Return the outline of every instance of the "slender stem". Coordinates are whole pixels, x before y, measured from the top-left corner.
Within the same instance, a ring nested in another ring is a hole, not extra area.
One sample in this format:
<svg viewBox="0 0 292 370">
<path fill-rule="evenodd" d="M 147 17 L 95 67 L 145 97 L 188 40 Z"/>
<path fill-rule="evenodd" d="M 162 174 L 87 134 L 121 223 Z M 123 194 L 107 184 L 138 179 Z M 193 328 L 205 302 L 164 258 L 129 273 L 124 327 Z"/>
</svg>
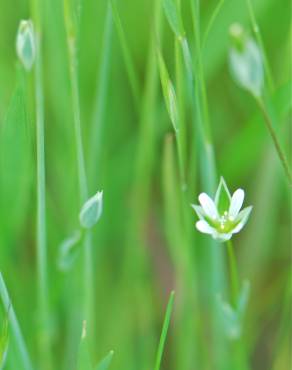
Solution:
<svg viewBox="0 0 292 370">
<path fill-rule="evenodd" d="M 169 300 L 165 316 L 161 335 L 160 339 L 156 358 L 156 362 L 154 370 L 159 370 L 160 368 L 163 353 L 167 334 L 170 322 L 171 315 L 174 301 L 174 291 L 172 291 Z"/>
<path fill-rule="evenodd" d="M 236 257 L 235 256 L 232 242 L 231 243 L 231 240 L 227 241 L 227 246 L 229 262 L 229 267 L 231 286 L 231 297 L 232 303 L 235 307 L 236 304 L 239 292 L 239 277 L 237 267 Z"/>
<path fill-rule="evenodd" d="M 49 331 L 50 324 L 49 321 L 49 293 L 48 284 L 47 251 L 46 220 L 46 195 L 45 162 L 45 140 L 44 117 L 43 75 L 42 68 L 41 35 L 42 30 L 41 13 L 41 1 L 35 0 L 32 6 L 32 11 L 34 15 L 35 27 L 36 60 L 35 61 L 35 98 L 36 120 L 36 136 L 37 158 L 37 253 L 38 309 L 40 324 L 40 342 L 39 340 L 42 361 L 46 368 L 51 368 L 51 357 Z"/>
<path fill-rule="evenodd" d="M 141 100 L 138 76 L 135 70 L 134 64 L 133 60 L 126 37 L 124 29 L 121 21 L 116 3 L 116 0 L 111 0 L 111 4 L 113 15 L 114 20 L 121 46 L 126 67 L 131 88 L 137 111 L 138 113 L 141 104 Z"/>
<path fill-rule="evenodd" d="M 264 104 L 262 99 L 258 97 L 255 97 L 258 106 L 261 111 L 266 125 L 271 136 L 276 150 L 283 167 L 290 186 L 292 186 L 292 176 L 290 168 L 286 157 L 281 147 L 280 143 L 278 139 L 275 131 L 273 127 L 272 121 L 270 117 Z"/>
<path fill-rule="evenodd" d="M 211 30 L 215 20 L 219 13 L 225 1 L 226 0 L 219 0 L 217 6 L 216 6 L 214 11 L 213 12 L 206 28 L 206 30 L 204 33 L 202 44 L 202 50 L 205 46 L 206 42 L 207 41 L 210 30 Z"/>
<path fill-rule="evenodd" d="M 257 41 L 261 49 L 261 51 L 263 58 L 264 66 L 267 78 L 270 91 L 274 91 L 274 84 L 272 76 L 271 71 L 266 54 L 263 41 L 261 35 L 258 24 L 257 23 L 254 11 L 251 0 L 246 0 L 249 13 L 253 30 L 254 33 Z"/>
<path fill-rule="evenodd" d="M 94 101 L 92 126 L 91 129 L 91 135 L 89 157 L 89 173 L 90 185 L 95 184 L 97 177 L 100 179 L 101 175 L 101 158 L 103 138 L 103 133 L 106 119 L 105 115 L 108 95 L 110 71 L 112 46 L 112 37 L 113 25 L 112 8 L 110 3 L 108 3 L 107 8 L 103 32 L 103 36 L 101 50 L 102 50 L 100 64 L 98 72 L 96 95 Z"/>
<path fill-rule="evenodd" d="M 26 347 L 20 327 L 13 307 L 9 295 L 6 285 L 1 272 L 0 273 L 0 293 L 1 299 L 5 308 L 5 310 L 8 314 L 8 318 L 12 328 L 12 332 L 21 357 L 21 362 L 24 370 L 33 370 L 33 367 Z"/>
<path fill-rule="evenodd" d="M 88 184 L 85 164 L 81 124 L 80 105 L 77 68 L 76 41 L 76 34 L 71 17 L 70 8 L 70 4 L 65 2 L 65 17 L 67 29 L 67 38 L 69 58 L 70 76 L 73 112 L 77 158 L 77 164 L 79 185 L 79 189 L 81 205 L 88 199 Z M 94 334 L 93 311 L 94 293 L 93 286 L 93 266 L 91 234 L 89 230 L 85 232 L 83 245 L 84 261 L 83 269 L 84 291 L 84 309 L 85 319 L 89 322 L 88 326 L 91 330 Z"/>
</svg>

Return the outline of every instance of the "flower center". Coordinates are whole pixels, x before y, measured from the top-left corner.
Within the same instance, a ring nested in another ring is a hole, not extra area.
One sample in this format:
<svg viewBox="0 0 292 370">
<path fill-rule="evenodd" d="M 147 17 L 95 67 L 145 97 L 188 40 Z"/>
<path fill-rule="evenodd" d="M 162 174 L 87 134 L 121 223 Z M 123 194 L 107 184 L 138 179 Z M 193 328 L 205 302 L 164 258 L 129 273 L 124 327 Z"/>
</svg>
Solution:
<svg viewBox="0 0 292 370">
<path fill-rule="evenodd" d="M 225 211 L 219 218 L 217 222 L 217 231 L 221 233 L 227 233 L 231 231 L 234 226 L 234 218 L 229 216 L 227 211 Z"/>
</svg>

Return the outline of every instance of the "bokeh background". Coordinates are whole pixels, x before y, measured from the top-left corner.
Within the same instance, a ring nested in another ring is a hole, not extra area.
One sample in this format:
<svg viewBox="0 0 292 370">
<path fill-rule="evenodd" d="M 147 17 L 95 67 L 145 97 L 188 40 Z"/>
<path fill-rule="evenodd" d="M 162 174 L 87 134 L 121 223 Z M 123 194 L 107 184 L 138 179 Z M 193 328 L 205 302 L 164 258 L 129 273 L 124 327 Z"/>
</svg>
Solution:
<svg viewBox="0 0 292 370">
<path fill-rule="evenodd" d="M 131 87 L 119 36 L 114 21 L 109 17 L 107 1 L 84 0 L 81 11 L 78 59 L 82 130 L 90 193 L 104 189 L 104 211 L 101 219 L 93 230 L 96 337 L 91 351 L 95 362 L 111 349 L 115 351 L 112 369 L 143 370 L 152 369 L 168 296 L 173 288 L 176 292 L 175 305 L 162 368 L 166 370 L 224 369 L 237 370 L 227 362 L 234 348 L 222 332 L 218 342 L 211 340 L 210 324 L 214 290 L 214 266 L 220 265 L 221 272 L 215 276 L 215 286 L 225 294 L 228 286 L 225 245 L 218 245 L 220 261 L 210 257 L 206 236 L 199 235 L 195 228 L 196 216 L 188 205 L 181 203 L 174 135 L 162 94 L 157 63 L 153 62 L 155 72 L 148 71 L 154 28 L 154 3 L 148 0 L 119 0 L 117 6 L 131 56 L 137 83 L 135 97 Z M 218 172 L 217 177 L 223 175 L 232 192 L 241 186 L 246 192 L 245 204 L 254 206 L 249 222 L 234 242 L 241 277 L 250 280 L 251 292 L 243 329 L 244 342 L 250 362 L 250 370 L 288 370 L 291 358 L 291 241 L 290 192 L 270 138 L 253 99 L 233 82 L 228 69 L 229 27 L 235 20 L 251 30 L 248 9 L 244 0 L 226 0 L 215 20 L 202 51 L 211 129 Z M 24 74 L 16 58 L 15 41 L 19 21 L 30 17 L 29 2 L 24 0 L 0 0 L 0 144 L 1 158 L 0 181 L 0 268 L 5 278 L 32 360 L 38 363 L 36 318 L 36 162 L 35 123 L 33 93 L 33 73 Z M 82 289 L 79 259 L 83 252 L 66 273 L 57 267 L 60 243 L 77 229 L 80 206 L 67 50 L 62 0 L 43 0 L 42 4 L 43 20 L 43 69 L 44 73 L 47 219 L 50 315 L 50 332 L 55 370 L 73 369 L 80 332 Z M 279 136 L 287 155 L 291 147 L 291 5 L 287 0 L 255 0 L 253 3 L 275 84 L 274 92 L 269 101 L 275 112 Z M 162 14 L 161 46 L 171 77 L 175 76 L 174 37 Z M 188 193 L 187 203 L 196 202 L 198 194 L 204 191 L 193 152 L 187 149 L 186 171 L 193 184 Z M 218 1 L 204 0 L 201 4 L 201 34 L 205 30 Z M 189 0 L 182 0 L 184 22 L 191 47 L 194 40 Z M 17 351 L 12 339 L 6 369 L 13 370 L 20 369 Z M 183 233 L 181 207 L 186 207 L 188 216 L 194 221 L 186 239 Z M 191 126 L 191 109 L 186 102 L 184 119 L 187 128 Z M 195 139 L 195 133 L 188 128 L 188 143 Z"/>
</svg>

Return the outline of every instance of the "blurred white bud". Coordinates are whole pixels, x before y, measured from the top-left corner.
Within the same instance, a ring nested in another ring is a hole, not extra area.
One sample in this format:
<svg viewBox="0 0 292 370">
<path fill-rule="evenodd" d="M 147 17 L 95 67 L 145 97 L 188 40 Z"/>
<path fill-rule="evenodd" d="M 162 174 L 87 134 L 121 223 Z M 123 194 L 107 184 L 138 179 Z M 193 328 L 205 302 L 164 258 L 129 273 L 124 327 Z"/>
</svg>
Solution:
<svg viewBox="0 0 292 370">
<path fill-rule="evenodd" d="M 80 223 L 82 227 L 86 228 L 90 228 L 94 226 L 98 221 L 100 218 L 102 213 L 103 203 L 103 192 L 101 191 L 102 192 L 98 192 L 92 197 L 86 201 L 81 210 L 79 216 Z"/>
<path fill-rule="evenodd" d="M 21 20 L 19 25 L 16 42 L 16 48 L 17 54 L 21 62 L 26 70 L 30 71 L 34 63 L 35 59 L 36 51 L 35 42 L 34 29 L 33 24 L 31 20 Z"/>
<path fill-rule="evenodd" d="M 263 60 L 259 46 L 253 38 L 247 35 L 241 25 L 237 24 L 233 24 L 230 28 L 230 33 L 232 44 L 229 55 L 229 62 L 231 74 L 238 85 L 247 90 L 257 97 L 261 96 L 264 82 Z"/>
</svg>

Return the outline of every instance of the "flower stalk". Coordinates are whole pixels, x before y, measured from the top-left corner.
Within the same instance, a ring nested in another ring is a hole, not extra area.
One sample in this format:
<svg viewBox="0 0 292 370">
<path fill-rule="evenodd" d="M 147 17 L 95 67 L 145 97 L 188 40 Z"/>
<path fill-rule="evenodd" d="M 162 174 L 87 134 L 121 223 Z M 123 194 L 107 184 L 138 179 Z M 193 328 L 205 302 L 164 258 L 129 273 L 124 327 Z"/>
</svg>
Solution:
<svg viewBox="0 0 292 370">
<path fill-rule="evenodd" d="M 272 121 L 269 115 L 262 99 L 262 98 L 254 96 L 254 97 L 259 108 L 263 116 L 264 120 L 264 121 L 273 141 L 276 150 L 279 158 L 283 167 L 284 171 L 290 186 L 292 186 L 292 174 L 289 166 L 288 161 L 281 147 L 280 143 L 278 139 L 275 131 L 273 127 Z"/>
<path fill-rule="evenodd" d="M 231 283 L 231 300 L 232 304 L 234 307 L 236 306 L 239 292 L 239 278 L 237 266 L 237 263 L 234 251 L 233 244 L 231 240 L 226 241 L 227 247 L 229 263 L 230 285 Z"/>
</svg>

